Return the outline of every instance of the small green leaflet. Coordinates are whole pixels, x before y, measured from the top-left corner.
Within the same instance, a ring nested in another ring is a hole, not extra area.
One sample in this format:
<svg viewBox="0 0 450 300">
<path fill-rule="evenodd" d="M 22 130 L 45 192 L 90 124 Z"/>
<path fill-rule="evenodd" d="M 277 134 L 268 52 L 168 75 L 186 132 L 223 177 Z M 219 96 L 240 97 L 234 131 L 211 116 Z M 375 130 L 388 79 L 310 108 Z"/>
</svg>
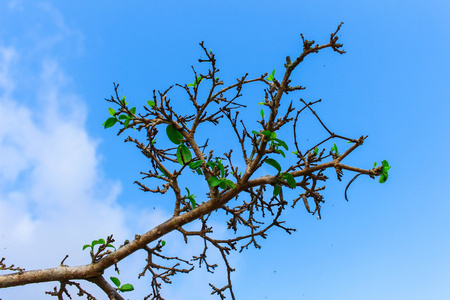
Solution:
<svg viewBox="0 0 450 300">
<path fill-rule="evenodd" d="M 87 244 L 83 246 L 83 250 L 85 250 L 87 248 L 91 248 L 92 250 L 94 246 L 97 245 L 105 245 L 106 243 L 104 239 L 98 239 L 100 240 L 96 240 L 92 241 L 90 245 L 88 244 Z M 107 247 L 111 247 L 115 249 L 115 247 L 113 245 L 109 244 L 108 243 Z"/>
<path fill-rule="evenodd" d="M 151 109 L 152 108 L 155 106 L 155 102 L 151 100 L 148 100 L 147 103 Z"/>
<path fill-rule="evenodd" d="M 117 290 L 121 292 L 124 292 L 133 291 L 134 289 L 133 285 L 129 284 L 125 284 L 121 286 L 120 285 L 120 280 L 118 278 L 114 277 L 110 277 L 111 281 L 117 286 Z"/>
<path fill-rule="evenodd" d="M 264 110 L 262 109 L 261 108 L 260 113 L 263 120 L 265 115 L 264 113 Z"/>
<path fill-rule="evenodd" d="M 319 151 L 320 150 L 316 147 L 314 150 L 314 154 L 317 155 Z"/>
<path fill-rule="evenodd" d="M 175 144 L 181 144 L 181 140 L 185 139 L 184 138 L 181 133 L 177 130 L 170 124 L 169 124 L 166 129 L 166 133 L 170 140 Z"/>
<path fill-rule="evenodd" d="M 115 116 L 115 112 L 116 113 L 114 109 L 112 108 L 108 108 L 109 113 L 111 116 Z"/>
<path fill-rule="evenodd" d="M 163 247 L 167 244 L 166 243 L 163 239 L 161 242 L 161 247 Z"/>
<path fill-rule="evenodd" d="M 278 173 L 282 172 L 281 171 L 281 167 L 279 163 L 275 160 L 270 158 L 268 158 L 264 160 L 264 162 L 272 166 L 278 170 Z"/>
</svg>

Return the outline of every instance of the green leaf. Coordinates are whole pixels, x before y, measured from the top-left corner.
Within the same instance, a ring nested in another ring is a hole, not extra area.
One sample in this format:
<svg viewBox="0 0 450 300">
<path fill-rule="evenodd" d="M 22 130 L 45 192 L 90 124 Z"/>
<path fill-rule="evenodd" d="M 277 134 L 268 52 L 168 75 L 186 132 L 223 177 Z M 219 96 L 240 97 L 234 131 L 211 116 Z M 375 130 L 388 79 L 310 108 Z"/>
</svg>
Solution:
<svg viewBox="0 0 450 300">
<path fill-rule="evenodd" d="M 225 178 L 225 170 L 223 165 L 220 160 L 218 164 L 220 171 L 222 179 L 224 176 Z"/>
<path fill-rule="evenodd" d="M 163 239 L 161 242 L 161 246 L 163 247 L 167 244 L 166 243 Z"/>
<path fill-rule="evenodd" d="M 158 166 L 159 170 L 164 174 L 164 176 L 168 177 L 168 175 L 162 168 Z"/>
<path fill-rule="evenodd" d="M 93 247 L 98 244 L 100 244 L 104 245 L 105 243 L 104 239 L 100 239 L 98 240 L 94 240 L 91 245 Z"/>
<path fill-rule="evenodd" d="M 263 120 L 265 115 L 264 113 L 264 110 L 262 109 L 261 108 L 260 113 L 262 117 Z"/>
<path fill-rule="evenodd" d="M 283 141 L 279 139 L 275 138 L 273 140 L 277 142 L 278 142 L 278 144 L 285 148 L 287 151 L 288 149 L 288 148 L 287 144 Z"/>
<path fill-rule="evenodd" d="M 227 185 L 226 185 L 225 181 L 221 180 L 219 186 L 220 188 L 225 189 L 226 189 Z"/>
<path fill-rule="evenodd" d="M 131 118 L 127 115 L 125 114 L 124 114 L 123 114 L 119 116 L 119 120 L 126 120 Z"/>
<path fill-rule="evenodd" d="M 211 176 L 208 180 L 208 184 L 212 187 L 214 187 L 220 184 L 221 182 L 217 177 L 213 176 Z"/>
<path fill-rule="evenodd" d="M 285 154 L 281 149 L 278 149 L 274 151 L 282 155 L 283 157 L 284 158 L 285 158 Z"/>
<path fill-rule="evenodd" d="M 197 160 L 199 161 L 196 161 L 189 163 L 189 167 L 192 169 L 196 169 L 201 166 L 203 162 L 202 160 Z"/>
<path fill-rule="evenodd" d="M 377 162 L 374 162 L 374 167 L 376 167 L 377 166 Z"/>
<path fill-rule="evenodd" d="M 188 198 L 191 203 L 192 209 L 195 209 L 196 207 L 196 202 L 194 198 L 193 197 L 189 197 L 191 198 Z"/>
<path fill-rule="evenodd" d="M 275 196 L 279 195 L 280 191 L 281 193 L 281 189 L 280 184 L 279 186 L 278 184 L 274 186 L 273 196 Z"/>
<path fill-rule="evenodd" d="M 117 121 L 118 120 L 114 117 L 111 117 L 107 119 L 103 124 L 105 129 L 112 127 Z"/>
<path fill-rule="evenodd" d="M 284 180 L 285 178 L 288 184 L 291 188 L 296 188 L 296 182 L 292 174 L 288 173 L 284 173 L 283 176 Z"/>
<path fill-rule="evenodd" d="M 181 144 L 181 140 L 184 139 L 181 133 L 177 130 L 170 124 L 169 124 L 166 129 L 166 133 L 170 140 L 175 144 Z"/>
<path fill-rule="evenodd" d="M 212 169 L 217 166 L 217 164 L 211 161 L 208 161 L 206 164 Z"/>
<path fill-rule="evenodd" d="M 111 116 L 115 116 L 115 112 L 116 113 L 114 109 L 112 108 L 108 108 L 109 113 Z"/>
<path fill-rule="evenodd" d="M 130 111 L 134 116 L 136 113 L 136 107 L 134 107 L 130 109 Z"/>
<path fill-rule="evenodd" d="M 251 132 L 256 135 L 259 135 L 261 133 L 254 130 Z"/>
<path fill-rule="evenodd" d="M 129 284 L 125 284 L 123 285 L 118 289 L 122 292 L 126 292 L 133 291 L 134 289 L 133 285 Z"/>
<path fill-rule="evenodd" d="M 107 247 L 111 247 L 115 249 L 116 250 L 115 246 L 111 245 L 113 244 L 108 244 Z"/>
<path fill-rule="evenodd" d="M 92 248 L 92 246 L 87 244 L 83 246 L 83 250 L 84 250 L 89 247 Z"/>
<path fill-rule="evenodd" d="M 192 159 L 192 156 L 190 151 L 186 145 L 182 144 L 178 146 L 178 147 L 176 155 L 177 156 L 177 160 L 180 164 L 184 165 Z"/>
<path fill-rule="evenodd" d="M 270 158 L 267 158 L 264 162 L 272 166 L 278 170 L 278 173 L 282 172 L 281 171 L 281 167 L 279 163 L 275 160 Z"/>
<path fill-rule="evenodd" d="M 386 182 L 388 178 L 388 174 L 386 173 L 382 173 L 379 179 L 379 182 L 382 183 Z"/>
<path fill-rule="evenodd" d="M 124 128 L 127 128 L 129 124 L 131 119 L 127 119 L 124 123 Z"/>
<path fill-rule="evenodd" d="M 151 100 L 148 100 L 147 103 L 151 109 L 152 108 L 155 106 L 155 102 Z"/>
<path fill-rule="evenodd" d="M 270 139 L 271 135 L 272 137 L 272 132 L 268 130 L 265 130 L 262 132 L 261 133 L 266 136 Z"/>
<path fill-rule="evenodd" d="M 227 184 L 226 185 L 233 189 L 235 188 L 235 186 L 234 182 L 230 181 L 232 180 L 226 179 L 223 181 Z"/>
<path fill-rule="evenodd" d="M 314 154 L 317 155 L 319 151 L 320 150 L 316 147 L 314 150 Z"/>
<path fill-rule="evenodd" d="M 120 280 L 118 278 L 114 277 L 110 277 L 111 281 L 118 287 L 120 287 Z"/>
</svg>

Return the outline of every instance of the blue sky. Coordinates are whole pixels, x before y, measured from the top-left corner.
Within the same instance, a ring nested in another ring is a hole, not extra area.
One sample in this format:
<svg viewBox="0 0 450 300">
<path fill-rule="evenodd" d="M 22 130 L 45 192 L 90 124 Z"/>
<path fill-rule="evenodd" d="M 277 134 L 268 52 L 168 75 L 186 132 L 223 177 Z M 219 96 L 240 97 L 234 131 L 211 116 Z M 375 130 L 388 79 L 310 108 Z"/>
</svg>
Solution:
<svg viewBox="0 0 450 300">
<path fill-rule="evenodd" d="M 250 249 L 230 258 L 236 270 L 233 275 L 236 297 L 243 299 L 445 299 L 449 293 L 450 270 L 449 176 L 449 128 L 450 30 L 449 1 L 181 1 L 27 1 L 13 0 L 0 3 L 0 257 L 6 256 L 10 262 L 28 269 L 57 266 L 67 253 L 71 257 L 65 262 L 71 265 L 89 263 L 88 254 L 81 251 L 81 245 L 114 232 L 119 243 L 170 217 L 170 197 L 157 198 L 140 192 L 133 183 L 148 164 L 136 148 L 100 125 L 108 116 L 106 99 L 113 93 L 113 82 L 120 83 L 120 92 L 139 107 L 151 98 L 153 89 L 165 89 L 174 83 L 193 82 L 191 65 L 198 67 L 197 59 L 203 55 L 198 43 L 202 41 L 215 51 L 222 80 L 229 84 L 247 72 L 252 78 L 274 69 L 281 75 L 286 55 L 293 57 L 301 51 L 300 33 L 323 44 L 341 21 L 345 23 L 339 33 L 347 54 L 341 55 L 328 51 L 309 57 L 292 76 L 293 81 L 308 88 L 288 99 L 323 100 L 316 108 L 323 121 L 335 132 L 350 137 L 369 136 L 364 145 L 347 159 L 348 164 L 370 169 L 374 161 L 388 160 L 392 167 L 389 180 L 383 185 L 369 178 L 360 177 L 349 189 L 350 203 L 344 200 L 345 184 L 353 177 L 348 173 L 340 184 L 330 173 L 320 222 L 301 207 L 286 211 L 286 220 L 298 231 L 291 235 L 275 230 L 270 231 L 268 239 L 261 241 L 262 249 Z M 208 279 L 219 285 L 226 277 L 221 268 L 212 277 L 202 269 L 190 275 L 179 275 L 164 290 L 167 299 L 211 299 Z M 123 262 L 121 275 L 138 289 L 128 298 L 140 299 L 149 291 L 148 278 L 137 280 L 136 275 L 144 265 L 144 257 L 139 254 Z M 50 299 L 42 293 L 50 289 L 53 283 L 0 291 L 1 299 Z M 300 141 L 306 146 L 324 134 L 311 116 L 305 115 Z M 185 246 L 177 233 L 167 237 L 168 252 L 182 249 L 186 257 L 197 253 L 199 244 L 194 241 Z M 261 86 L 244 89 L 245 101 L 255 104 L 261 100 Z M 225 235 L 225 227 L 216 217 L 217 235 Z M 181 93 L 175 92 L 172 97 L 182 107 Z M 211 253 L 211 258 L 220 262 L 219 255 Z M 218 147 L 228 146 L 216 141 Z"/>
</svg>

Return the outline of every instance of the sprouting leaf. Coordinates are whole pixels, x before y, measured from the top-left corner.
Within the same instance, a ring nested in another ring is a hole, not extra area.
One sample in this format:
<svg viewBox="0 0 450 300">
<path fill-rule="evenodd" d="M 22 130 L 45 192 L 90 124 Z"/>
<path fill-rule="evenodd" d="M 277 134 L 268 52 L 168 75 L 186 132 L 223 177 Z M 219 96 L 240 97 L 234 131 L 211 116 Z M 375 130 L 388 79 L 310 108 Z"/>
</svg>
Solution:
<svg viewBox="0 0 450 300">
<path fill-rule="evenodd" d="M 298 155 L 298 152 L 296 151 L 294 151 L 290 153 L 293 153 L 291 154 Z"/>
<path fill-rule="evenodd" d="M 115 112 L 116 113 L 114 109 L 112 108 L 108 108 L 109 113 L 111 116 L 115 116 Z"/>
<path fill-rule="evenodd" d="M 336 144 L 333 144 L 335 145 L 331 148 L 331 152 L 333 152 L 334 151 L 336 156 L 337 154 L 338 156 L 338 150 Z"/>
<path fill-rule="evenodd" d="M 105 247 L 110 247 L 115 249 L 116 250 L 115 246 L 111 245 L 113 244 L 109 244 Z"/>
<path fill-rule="evenodd" d="M 275 70 L 275 69 L 271 72 L 273 73 L 269 75 L 269 76 L 265 79 L 269 81 L 273 81 L 274 80 Z"/>
<path fill-rule="evenodd" d="M 120 287 L 120 280 L 118 278 L 114 277 L 110 277 L 111 281 L 118 287 Z"/>
<path fill-rule="evenodd" d="M 211 176 L 208 180 L 208 184 L 212 187 L 214 187 L 220 184 L 221 182 L 217 177 L 213 176 Z"/>
<path fill-rule="evenodd" d="M 123 95 L 122 100 L 120 100 L 120 103 L 124 106 L 128 104 L 128 102 L 124 100 L 127 98 L 124 96 Z"/>
<path fill-rule="evenodd" d="M 170 124 L 169 124 L 166 129 L 166 133 L 170 140 L 175 144 L 180 144 L 182 139 L 184 139 L 181 133 L 177 130 Z"/>
<path fill-rule="evenodd" d="M 111 117 L 107 119 L 102 125 L 103 125 L 105 129 L 112 127 L 117 121 L 118 120 L 114 117 Z"/>
<path fill-rule="evenodd" d="M 124 114 L 123 114 L 119 116 L 119 120 L 126 120 L 130 118 L 128 115 Z"/>
<path fill-rule="evenodd" d="M 161 242 L 161 247 L 163 247 L 167 244 L 166 243 L 163 239 Z"/>
<path fill-rule="evenodd" d="M 296 188 L 296 182 L 292 174 L 288 173 L 284 173 L 283 176 L 283 178 L 287 181 L 289 186 L 292 188 Z"/>
<path fill-rule="evenodd" d="M 254 130 L 251 132 L 256 135 L 259 135 L 261 133 Z"/>
<path fill-rule="evenodd" d="M 190 151 L 186 145 L 182 144 L 178 146 L 177 152 L 176 154 L 177 160 L 180 164 L 184 165 L 192 159 L 192 156 Z"/>
<path fill-rule="evenodd" d="M 270 158 L 267 158 L 264 162 L 272 166 L 278 170 L 278 173 L 282 172 L 281 171 L 281 167 L 279 163 L 275 160 Z"/>
<path fill-rule="evenodd" d="M 280 184 L 279 186 L 278 184 L 274 186 L 273 196 L 276 196 L 280 194 L 281 190 Z"/>
<path fill-rule="evenodd" d="M 84 250 L 89 247 L 92 248 L 92 246 L 88 244 L 87 244 L 83 246 L 83 250 Z"/>
<path fill-rule="evenodd" d="M 188 86 L 192 86 L 195 87 L 197 85 L 203 80 L 201 76 L 200 76 L 196 78 L 194 82 L 195 83 L 188 84 Z"/>
<path fill-rule="evenodd" d="M 134 289 L 133 285 L 129 284 L 125 284 L 123 285 L 118 289 L 122 292 L 126 292 L 133 291 Z"/>
<path fill-rule="evenodd" d="M 262 109 L 261 108 L 260 113 L 263 120 L 265 115 L 264 113 L 264 110 Z"/>
<path fill-rule="evenodd" d="M 134 107 L 130 109 L 130 111 L 134 116 L 136 113 L 136 107 Z"/>
<path fill-rule="evenodd" d="M 319 151 L 320 150 L 316 147 L 314 150 L 314 154 L 317 155 Z"/>
<path fill-rule="evenodd" d="M 152 108 L 155 106 L 155 102 L 151 100 L 148 100 L 147 103 L 151 109 Z"/>
<path fill-rule="evenodd" d="M 377 166 L 377 162 L 374 162 L 374 167 L 376 167 Z"/>
<path fill-rule="evenodd" d="M 266 105 L 266 103 L 264 102 L 259 102 L 258 105 Z"/>
<path fill-rule="evenodd" d="M 386 173 L 381 173 L 379 180 L 380 183 L 382 183 L 386 182 L 388 178 L 388 174 Z"/>
</svg>

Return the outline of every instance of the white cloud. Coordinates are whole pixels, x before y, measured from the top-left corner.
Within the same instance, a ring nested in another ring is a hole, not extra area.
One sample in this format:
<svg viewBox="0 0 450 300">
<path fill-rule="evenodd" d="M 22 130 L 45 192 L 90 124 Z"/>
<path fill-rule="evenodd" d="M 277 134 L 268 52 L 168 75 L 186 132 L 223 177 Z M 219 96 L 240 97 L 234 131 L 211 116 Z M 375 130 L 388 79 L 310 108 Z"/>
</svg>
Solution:
<svg viewBox="0 0 450 300">
<path fill-rule="evenodd" d="M 0 234 L 0 257 L 6 257 L 6 262 L 29 269 L 54 267 L 58 265 L 67 253 L 69 257 L 65 263 L 72 265 L 89 263 L 89 255 L 81 249 L 82 245 L 98 238 L 114 233 L 118 244 L 131 235 L 125 223 L 125 213 L 116 200 L 121 190 L 121 183 L 106 178 L 99 167 L 100 156 L 97 150 L 98 142 L 90 137 L 84 125 L 87 113 L 84 100 L 70 90 L 70 81 L 55 59 L 37 55 L 36 60 L 41 60 L 41 69 L 32 74 L 22 58 L 24 54 L 12 47 L 0 47 Z M 2 290 L 0 299 L 29 299 L 32 294 L 34 299 L 49 299 L 43 292 L 55 283 Z M 36 95 L 35 99 L 26 99 L 16 98 L 18 94 Z M 31 78 L 36 81 L 35 85 L 26 85 L 22 83 Z M 15 93 L 31 86 L 36 87 L 26 93 Z"/>
</svg>

